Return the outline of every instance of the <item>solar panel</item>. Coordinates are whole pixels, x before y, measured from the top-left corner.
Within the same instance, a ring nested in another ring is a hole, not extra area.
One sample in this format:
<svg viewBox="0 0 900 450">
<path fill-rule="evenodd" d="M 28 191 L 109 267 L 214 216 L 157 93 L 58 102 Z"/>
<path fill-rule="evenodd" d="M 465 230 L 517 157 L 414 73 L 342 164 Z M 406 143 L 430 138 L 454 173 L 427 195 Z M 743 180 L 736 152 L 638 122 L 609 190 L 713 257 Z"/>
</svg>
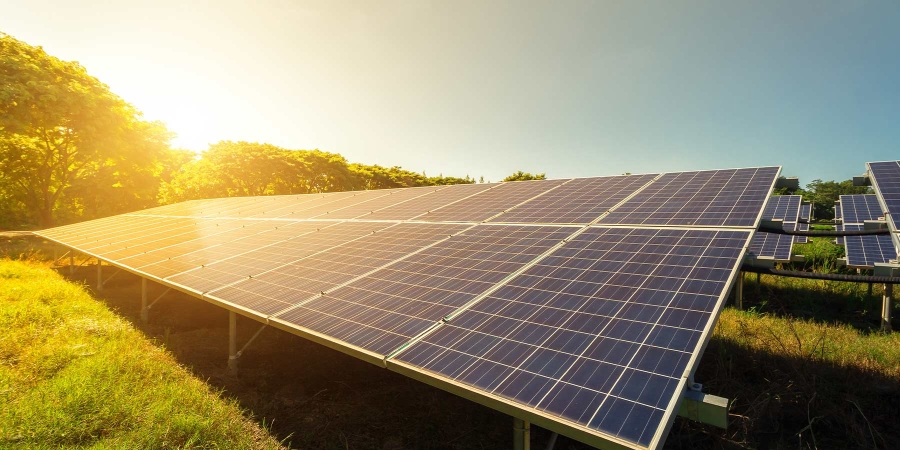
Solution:
<svg viewBox="0 0 900 450">
<path fill-rule="evenodd" d="M 771 258 L 777 261 L 790 261 L 794 241 L 794 237 L 790 235 L 764 232 L 759 230 L 754 235 L 749 248 L 749 253 L 756 257 L 764 257 Z M 793 222 L 785 222 L 782 227 L 786 230 L 794 230 L 797 224 Z"/>
<path fill-rule="evenodd" d="M 798 195 L 782 195 L 778 196 L 771 196 L 768 201 L 761 217 L 768 219 L 778 219 L 787 222 L 797 222 L 800 214 L 802 197 Z"/>
<path fill-rule="evenodd" d="M 846 249 L 847 266 L 856 267 L 873 268 L 875 263 L 886 263 L 897 258 L 897 254 L 890 235 L 865 235 L 863 236 L 847 236 L 843 237 L 843 243 Z M 841 227 L 847 231 L 862 230 L 865 226 L 857 224 L 846 224 Z"/>
<path fill-rule="evenodd" d="M 755 227 L 761 210 L 773 187 L 775 179 L 780 170 L 779 166 L 758 168 L 666 173 L 623 204 L 598 221 L 603 224 L 642 225 L 723 226 Z"/>
<path fill-rule="evenodd" d="M 325 334 L 375 354 L 386 355 L 467 303 L 569 236 L 577 229 L 567 227 L 505 226 L 482 225 L 466 231 L 392 265 L 276 316 L 272 319 Z"/>
<path fill-rule="evenodd" d="M 809 222 L 807 221 L 811 220 L 811 204 L 807 203 L 803 203 L 801 206 L 800 213 L 800 220 Z"/>
<path fill-rule="evenodd" d="M 883 216 L 882 210 L 876 195 L 867 194 L 867 195 L 840 195 L 841 215 L 843 223 L 863 223 L 868 220 L 876 220 Z"/>
<path fill-rule="evenodd" d="M 411 371 L 420 371 L 447 382 L 461 384 L 486 397 L 527 410 L 535 411 L 616 441 L 648 448 L 661 439 L 678 403 L 678 399 L 719 310 L 751 231 L 603 228 L 592 227 L 478 303 L 441 325 L 387 363 Z"/>
<path fill-rule="evenodd" d="M 569 180 L 563 179 L 561 180 L 545 180 L 509 182 L 475 196 L 445 206 L 415 217 L 416 220 L 422 220 L 431 222 L 446 221 L 459 221 L 478 222 L 487 220 L 521 203 L 536 197 L 555 188 Z"/>
<path fill-rule="evenodd" d="M 897 226 L 900 219 L 897 218 L 900 213 L 900 161 L 889 161 L 887 162 L 873 162 L 867 163 L 873 182 L 876 192 L 883 200 L 892 221 L 894 225 L 893 230 L 898 230 Z"/>
<path fill-rule="evenodd" d="M 590 223 L 611 208 L 654 179 L 659 174 L 647 174 L 643 175 L 633 175 L 574 179 L 540 196 L 515 207 L 488 222 L 519 223 Z"/>
<path fill-rule="evenodd" d="M 627 176 L 251 198 L 235 198 L 190 202 L 43 231 L 38 234 L 246 315 L 500 409 L 532 417 L 537 424 L 560 428 L 594 444 L 610 442 L 633 448 L 659 448 L 748 244 L 780 167 Z"/>
</svg>

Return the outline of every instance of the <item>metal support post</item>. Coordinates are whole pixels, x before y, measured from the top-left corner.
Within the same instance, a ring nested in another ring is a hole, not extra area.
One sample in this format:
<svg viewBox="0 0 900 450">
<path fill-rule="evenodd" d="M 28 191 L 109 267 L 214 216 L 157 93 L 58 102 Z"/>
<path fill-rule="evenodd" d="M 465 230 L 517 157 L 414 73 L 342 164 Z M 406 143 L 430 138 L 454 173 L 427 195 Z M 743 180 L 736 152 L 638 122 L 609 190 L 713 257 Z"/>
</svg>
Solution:
<svg viewBox="0 0 900 450">
<path fill-rule="evenodd" d="M 868 283 L 867 298 L 867 300 L 872 298 L 873 292 L 873 283 Z"/>
<path fill-rule="evenodd" d="M 103 290 L 102 273 L 102 262 L 98 257 L 97 262 L 97 288 L 98 292 Z"/>
<path fill-rule="evenodd" d="M 743 289 L 744 271 L 739 271 L 739 275 L 737 279 L 737 283 L 735 293 L 735 307 L 739 310 L 743 309 L 742 303 Z"/>
<path fill-rule="evenodd" d="M 513 441 L 513 450 L 530 450 L 530 423 L 522 419 L 514 418 L 513 423 L 514 432 Z"/>
<path fill-rule="evenodd" d="M 229 347 L 228 370 L 231 375 L 236 376 L 238 371 L 238 367 L 236 339 L 236 325 L 237 317 L 235 312 L 229 310 Z"/>
<path fill-rule="evenodd" d="M 760 284 L 760 280 L 761 274 L 757 272 L 756 277 L 756 283 L 759 284 Z"/>
<path fill-rule="evenodd" d="M 142 277 L 141 280 L 141 306 L 140 317 L 142 322 L 147 323 L 148 321 L 148 314 L 147 291 L 147 279 Z"/>
<path fill-rule="evenodd" d="M 74 267 L 75 269 L 74 262 L 74 250 L 70 252 L 69 259 L 69 272 L 70 276 L 74 274 Z"/>
<path fill-rule="evenodd" d="M 892 308 L 892 284 L 885 284 L 884 287 L 883 306 L 882 315 L 882 329 L 886 332 L 891 332 L 892 330 L 891 322 Z"/>
<path fill-rule="evenodd" d="M 53 245 L 53 266 L 55 267 L 57 264 L 59 258 L 58 254 L 59 246 L 57 245 Z"/>
</svg>

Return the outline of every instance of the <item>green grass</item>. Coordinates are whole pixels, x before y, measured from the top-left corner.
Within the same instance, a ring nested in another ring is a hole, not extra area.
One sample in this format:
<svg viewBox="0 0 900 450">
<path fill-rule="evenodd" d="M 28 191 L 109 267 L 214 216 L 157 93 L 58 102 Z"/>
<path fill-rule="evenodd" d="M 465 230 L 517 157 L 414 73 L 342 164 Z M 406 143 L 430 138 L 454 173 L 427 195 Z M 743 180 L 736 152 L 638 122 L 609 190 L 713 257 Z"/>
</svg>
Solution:
<svg viewBox="0 0 900 450">
<path fill-rule="evenodd" d="M 780 277 L 764 275 L 757 284 L 755 274 L 744 274 L 744 312 L 728 307 L 723 311 L 698 369 L 697 380 L 705 384 L 704 391 L 732 400 L 730 426 L 724 433 L 681 420 L 667 442 L 666 448 L 830 448 L 889 449 L 900 448 L 900 366 L 900 333 L 886 334 L 880 330 L 881 286 L 876 284 L 870 297 L 867 284 Z M 807 256 L 807 263 L 794 265 L 793 269 L 829 273 L 856 273 L 837 265 L 837 259 L 843 256 L 843 248 L 832 243 L 832 238 L 811 238 L 808 244 L 794 245 L 794 253 Z"/>
<path fill-rule="evenodd" d="M 279 448 L 280 444 L 264 430 L 243 415 L 235 402 L 224 398 L 178 364 L 169 353 L 153 344 L 127 322 L 113 313 L 102 303 L 92 298 L 83 287 L 67 281 L 46 266 L 22 261 L 0 260 L 0 406 L 0 448 L 116 448 Z"/>
</svg>

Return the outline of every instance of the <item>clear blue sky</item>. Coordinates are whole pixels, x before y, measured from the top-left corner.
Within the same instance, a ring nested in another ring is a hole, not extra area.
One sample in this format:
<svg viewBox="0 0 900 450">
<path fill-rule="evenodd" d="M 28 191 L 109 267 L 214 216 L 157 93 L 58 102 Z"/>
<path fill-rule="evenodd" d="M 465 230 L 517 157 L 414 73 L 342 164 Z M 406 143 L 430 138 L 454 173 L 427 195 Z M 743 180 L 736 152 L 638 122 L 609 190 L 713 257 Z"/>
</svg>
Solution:
<svg viewBox="0 0 900 450">
<path fill-rule="evenodd" d="M 151 118 L 164 121 L 179 135 L 174 144 L 197 150 L 222 139 L 268 142 L 291 148 L 315 148 L 342 153 L 352 161 L 402 166 L 410 170 L 498 179 L 517 169 L 563 177 L 780 164 L 804 184 L 815 178 L 844 180 L 863 171 L 865 161 L 900 158 L 900 1 L 889 2 L 728 2 L 534 2 L 514 1 L 299 2 L 289 1 L 229 2 L 158 1 L 150 3 L 0 0 L 0 29 L 66 60 L 76 60 Z"/>
</svg>

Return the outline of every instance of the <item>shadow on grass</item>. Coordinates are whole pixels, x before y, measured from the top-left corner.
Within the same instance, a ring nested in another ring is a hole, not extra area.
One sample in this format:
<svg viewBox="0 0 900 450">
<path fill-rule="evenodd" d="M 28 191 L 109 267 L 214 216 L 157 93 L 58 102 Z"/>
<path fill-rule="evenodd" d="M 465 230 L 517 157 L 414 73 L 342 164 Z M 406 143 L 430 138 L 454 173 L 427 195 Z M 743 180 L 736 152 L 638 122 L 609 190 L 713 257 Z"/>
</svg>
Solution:
<svg viewBox="0 0 900 450">
<path fill-rule="evenodd" d="M 157 342 L 167 347 L 183 365 L 239 402 L 257 421 L 264 421 L 271 433 L 295 449 L 483 449 L 510 448 L 512 420 L 503 414 L 279 330 L 265 329 L 241 358 L 238 378 L 227 376 L 227 311 L 173 290 L 151 310 L 149 325 L 139 322 L 140 278 L 121 271 L 112 278 L 98 298 Z M 837 367 L 823 360 L 785 356 L 756 350 L 718 337 L 711 340 L 695 378 L 705 386 L 704 391 L 733 400 L 731 426 L 725 431 L 677 418 L 664 448 L 672 449 L 711 448 L 900 448 L 900 387 L 897 380 L 866 371 Z M 745 286 L 745 302 L 758 307 L 781 309 L 783 314 L 796 316 L 807 307 L 791 304 L 790 295 L 801 296 L 811 302 L 809 318 L 826 322 L 854 310 L 839 307 L 853 299 L 835 292 L 815 301 L 798 287 L 760 287 L 773 290 L 765 296 L 751 297 L 754 283 L 748 274 Z M 261 324 L 239 316 L 238 347 L 242 347 Z M 84 282 L 92 289 L 97 278 L 95 265 L 78 268 L 70 279 Z M 550 433 L 533 427 L 532 448 L 544 448 Z M 555 449 L 578 450 L 588 447 L 561 436 Z M 165 290 L 150 282 L 150 301 Z M 838 312 L 826 311 L 838 306 Z"/>
<path fill-rule="evenodd" d="M 746 347 L 735 341 L 716 337 L 710 341 L 695 378 L 704 384 L 704 391 L 732 400 L 730 423 L 728 432 L 684 420 L 678 420 L 667 442 L 666 448 L 677 449 L 710 448 L 741 448 L 776 449 L 787 448 L 900 449 L 900 380 L 854 367 L 841 367 L 812 355 L 803 358 L 782 355 Z"/>
<path fill-rule="evenodd" d="M 845 322 L 858 330 L 866 332 L 875 332 L 880 330 L 880 315 L 883 289 L 881 285 L 873 285 L 872 295 L 868 296 L 868 285 L 864 283 L 854 283 L 780 277 L 762 275 L 758 284 L 756 274 L 745 274 L 743 296 L 743 308 L 780 317 L 801 318 L 821 323 Z"/>
</svg>

